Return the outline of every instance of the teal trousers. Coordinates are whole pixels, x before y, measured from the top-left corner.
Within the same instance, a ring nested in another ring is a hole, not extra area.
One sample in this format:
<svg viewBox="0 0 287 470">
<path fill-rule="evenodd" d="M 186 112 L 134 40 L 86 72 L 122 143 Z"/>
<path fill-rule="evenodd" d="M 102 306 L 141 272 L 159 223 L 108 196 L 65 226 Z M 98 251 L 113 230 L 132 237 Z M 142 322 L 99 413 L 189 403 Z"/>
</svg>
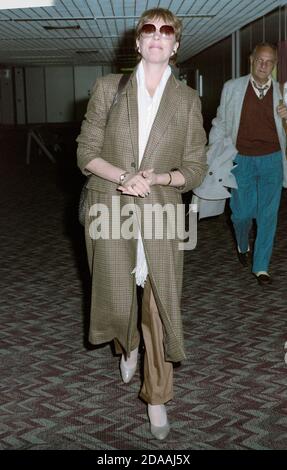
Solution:
<svg viewBox="0 0 287 470">
<path fill-rule="evenodd" d="M 255 219 L 257 228 L 253 256 L 252 272 L 264 271 L 268 271 L 276 231 L 278 211 L 281 197 L 283 178 L 282 153 L 280 151 L 271 154 L 260 156 L 245 156 L 238 154 L 234 161 L 235 165 L 232 171 L 237 181 L 238 189 L 233 189 L 231 194 L 230 205 L 232 213 L 231 219 L 233 223 L 236 238 L 239 249 L 243 253 L 247 252 L 249 245 L 249 236 L 252 225 L 253 219 Z"/>
</svg>

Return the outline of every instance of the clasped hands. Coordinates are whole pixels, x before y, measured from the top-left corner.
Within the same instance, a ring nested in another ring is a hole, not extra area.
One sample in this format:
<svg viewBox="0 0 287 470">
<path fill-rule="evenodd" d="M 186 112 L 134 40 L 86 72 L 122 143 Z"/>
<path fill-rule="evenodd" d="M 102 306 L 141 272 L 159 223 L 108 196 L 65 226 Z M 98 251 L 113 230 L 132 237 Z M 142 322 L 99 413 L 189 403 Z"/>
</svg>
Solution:
<svg viewBox="0 0 287 470">
<path fill-rule="evenodd" d="M 134 196 L 139 197 L 145 197 L 149 195 L 151 191 L 151 187 L 156 183 L 156 175 L 153 169 L 141 171 L 137 173 L 132 173 L 128 175 L 123 183 L 116 188 L 123 193 L 122 194 Z"/>
</svg>

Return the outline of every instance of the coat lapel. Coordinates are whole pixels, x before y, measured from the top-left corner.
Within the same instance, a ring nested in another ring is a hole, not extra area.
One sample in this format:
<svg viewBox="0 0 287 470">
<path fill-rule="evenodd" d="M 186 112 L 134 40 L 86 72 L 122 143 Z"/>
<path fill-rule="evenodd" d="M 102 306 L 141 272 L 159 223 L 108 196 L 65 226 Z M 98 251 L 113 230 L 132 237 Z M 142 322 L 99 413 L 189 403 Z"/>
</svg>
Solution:
<svg viewBox="0 0 287 470">
<path fill-rule="evenodd" d="M 129 118 L 130 132 L 133 150 L 135 165 L 135 169 L 138 170 L 138 151 L 139 147 L 138 140 L 138 115 L 137 92 L 137 87 L 136 70 L 132 75 L 130 81 L 130 86 L 127 87 L 127 94 L 128 110 Z"/>
<path fill-rule="evenodd" d="M 166 85 L 159 107 L 158 111 L 151 129 L 150 135 L 147 143 L 142 161 L 140 167 L 142 169 L 146 167 L 147 162 L 151 157 L 154 152 L 156 153 L 158 144 L 162 137 L 179 104 L 179 87 L 173 75 L 171 75 Z"/>
<path fill-rule="evenodd" d="M 235 124 L 234 128 L 236 133 L 236 140 L 239 128 L 241 116 L 241 112 L 246 92 L 249 83 L 250 77 L 250 73 L 249 75 L 242 77 L 238 83 L 237 88 L 235 91 L 235 99 L 234 108 L 236 109 L 235 118 Z"/>
</svg>

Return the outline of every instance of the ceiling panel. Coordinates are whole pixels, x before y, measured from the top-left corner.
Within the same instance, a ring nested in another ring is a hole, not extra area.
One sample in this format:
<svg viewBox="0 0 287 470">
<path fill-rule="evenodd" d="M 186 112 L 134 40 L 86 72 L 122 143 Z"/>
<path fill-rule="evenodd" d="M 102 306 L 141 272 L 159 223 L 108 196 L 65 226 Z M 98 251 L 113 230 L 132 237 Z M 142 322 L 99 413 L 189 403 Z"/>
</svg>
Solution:
<svg viewBox="0 0 287 470">
<path fill-rule="evenodd" d="M 168 8 L 180 17 L 183 23 L 183 33 L 179 56 L 179 62 L 184 61 L 245 25 L 268 13 L 286 2 L 274 0 L 205 0 L 55 0 L 55 5 L 51 7 L 0 10 L 0 63 L 21 65 L 46 64 L 107 64 L 119 62 L 128 66 L 135 64 L 134 40 L 133 29 L 140 15 L 146 8 L 159 7 Z"/>
</svg>

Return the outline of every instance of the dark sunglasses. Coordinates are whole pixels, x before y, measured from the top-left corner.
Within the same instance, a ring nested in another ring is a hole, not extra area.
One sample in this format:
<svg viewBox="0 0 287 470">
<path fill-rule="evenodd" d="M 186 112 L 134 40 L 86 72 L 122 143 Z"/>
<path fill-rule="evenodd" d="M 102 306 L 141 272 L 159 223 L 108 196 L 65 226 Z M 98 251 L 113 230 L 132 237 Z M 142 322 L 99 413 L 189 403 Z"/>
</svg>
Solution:
<svg viewBox="0 0 287 470">
<path fill-rule="evenodd" d="M 142 26 L 142 27 L 140 31 L 140 34 L 144 36 L 152 36 L 158 30 L 162 37 L 169 38 L 175 34 L 175 31 L 172 25 L 163 25 L 157 30 L 155 25 L 153 24 L 147 23 Z"/>
</svg>

